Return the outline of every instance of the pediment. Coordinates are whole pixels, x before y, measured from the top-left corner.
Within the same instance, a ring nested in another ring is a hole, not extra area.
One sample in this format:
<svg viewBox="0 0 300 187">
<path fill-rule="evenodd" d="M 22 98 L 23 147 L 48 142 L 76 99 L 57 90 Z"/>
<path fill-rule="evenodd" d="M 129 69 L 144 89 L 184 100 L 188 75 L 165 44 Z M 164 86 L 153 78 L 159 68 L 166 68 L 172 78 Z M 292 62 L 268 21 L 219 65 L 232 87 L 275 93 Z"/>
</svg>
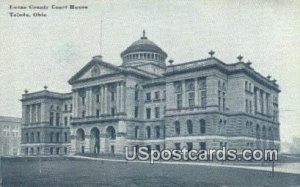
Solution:
<svg viewBox="0 0 300 187">
<path fill-rule="evenodd" d="M 92 66 L 86 71 L 86 72 L 81 75 L 78 79 L 79 80 L 95 77 L 102 75 L 113 74 L 111 73 L 116 73 L 116 71 L 106 67 L 102 65 L 96 64 Z"/>
<path fill-rule="evenodd" d="M 70 84 L 77 81 L 98 77 L 111 74 L 119 73 L 121 70 L 120 68 L 107 62 L 99 61 L 92 60 L 71 78 L 69 81 Z"/>
</svg>

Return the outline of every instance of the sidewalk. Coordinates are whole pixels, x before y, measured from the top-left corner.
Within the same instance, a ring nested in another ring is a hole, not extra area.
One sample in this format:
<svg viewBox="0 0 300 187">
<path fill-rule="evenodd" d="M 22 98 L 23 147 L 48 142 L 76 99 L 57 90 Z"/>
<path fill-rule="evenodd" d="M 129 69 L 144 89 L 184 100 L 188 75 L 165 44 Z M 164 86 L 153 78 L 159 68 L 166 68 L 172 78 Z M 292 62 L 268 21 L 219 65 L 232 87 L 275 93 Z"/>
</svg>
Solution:
<svg viewBox="0 0 300 187">
<path fill-rule="evenodd" d="M 215 167 L 234 168 L 249 169 L 253 170 L 268 171 L 272 172 L 272 167 L 268 166 L 263 166 L 235 165 L 224 164 L 214 163 L 206 163 L 200 162 L 202 163 L 196 162 L 185 162 L 165 161 L 157 161 L 153 164 L 172 164 L 179 165 L 208 166 Z M 300 162 L 298 163 L 280 163 L 275 165 L 274 170 L 276 172 L 286 173 L 295 174 L 300 174 Z M 90 160 L 108 161 L 111 162 L 128 162 L 150 164 L 149 161 L 130 161 L 113 159 L 103 158 L 98 158 L 79 156 L 71 156 L 69 157 L 80 158 Z"/>
</svg>

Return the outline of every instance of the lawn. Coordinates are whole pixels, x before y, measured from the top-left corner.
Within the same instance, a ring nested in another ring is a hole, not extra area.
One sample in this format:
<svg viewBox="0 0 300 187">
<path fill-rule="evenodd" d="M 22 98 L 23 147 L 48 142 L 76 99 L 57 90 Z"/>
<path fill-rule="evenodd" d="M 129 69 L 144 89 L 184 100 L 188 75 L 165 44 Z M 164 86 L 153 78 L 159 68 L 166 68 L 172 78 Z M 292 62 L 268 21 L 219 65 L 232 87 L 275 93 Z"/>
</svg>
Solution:
<svg viewBox="0 0 300 187">
<path fill-rule="evenodd" d="M 82 159 L 52 158 L 43 158 L 41 162 L 38 158 L 25 159 L 27 158 L 2 158 L 2 168 L 3 187 L 18 186 L 26 187 L 43 186 L 55 187 L 56 186 L 77 186 L 83 187 L 106 186 L 127 186 L 131 187 L 146 186 L 197 186 L 210 187 L 233 186 L 241 186 L 245 187 L 250 186 L 281 186 L 285 187 L 292 186 L 300 186 L 300 175 L 279 173 L 275 173 L 275 177 L 272 177 L 270 172 L 242 169 L 224 168 L 205 166 L 157 164 L 152 165 L 144 163 L 99 161 L 86 160 Z"/>
</svg>

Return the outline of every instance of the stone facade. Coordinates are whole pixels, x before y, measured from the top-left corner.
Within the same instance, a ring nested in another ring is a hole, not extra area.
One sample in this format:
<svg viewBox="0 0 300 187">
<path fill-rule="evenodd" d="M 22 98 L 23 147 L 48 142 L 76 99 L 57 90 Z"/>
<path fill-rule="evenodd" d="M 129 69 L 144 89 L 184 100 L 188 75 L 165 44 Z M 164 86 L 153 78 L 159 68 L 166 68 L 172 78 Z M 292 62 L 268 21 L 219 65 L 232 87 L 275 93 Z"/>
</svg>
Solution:
<svg viewBox="0 0 300 187">
<path fill-rule="evenodd" d="M 21 118 L 10 117 L 0 116 L 0 154 L 1 156 L 14 155 L 19 155 L 20 153 L 20 149 L 21 129 Z"/>
<path fill-rule="evenodd" d="M 72 88 L 72 93 L 60 94 L 46 90 L 39 92 L 22 94 L 23 111 L 22 142 L 22 154 L 75 154 L 79 153 L 106 154 L 124 154 L 124 146 L 147 146 L 153 149 L 176 149 L 184 147 L 199 149 L 219 148 L 223 146 L 240 150 L 247 148 L 280 148 L 280 143 L 278 113 L 278 95 L 280 90 L 275 80 L 262 76 L 251 67 L 251 63 L 245 63 L 240 56 L 238 62 L 227 64 L 213 56 L 214 52 L 210 52 L 210 58 L 174 65 L 172 60 L 166 65 L 167 54 L 154 43 L 147 39 L 145 33 L 141 39 L 135 42 L 120 54 L 124 64 L 117 66 L 104 61 L 101 56 L 96 56 L 68 81 Z"/>
</svg>

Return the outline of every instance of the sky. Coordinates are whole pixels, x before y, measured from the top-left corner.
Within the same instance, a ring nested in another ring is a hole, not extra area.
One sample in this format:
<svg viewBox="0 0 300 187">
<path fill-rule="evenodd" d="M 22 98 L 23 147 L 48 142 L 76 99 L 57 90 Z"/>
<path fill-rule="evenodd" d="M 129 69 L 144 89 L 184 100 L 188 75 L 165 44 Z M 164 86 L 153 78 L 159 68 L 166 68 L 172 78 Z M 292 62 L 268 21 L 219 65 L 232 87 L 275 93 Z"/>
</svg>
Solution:
<svg viewBox="0 0 300 187">
<path fill-rule="evenodd" d="M 276 0 L 272 1 L 262 0 L 229 0 L 217 1 L 211 0 L 181 1 L 171 0 L 116 1 L 112 0 L 102 1 L 66 1 L 27 1 L 15 0 L 9 1 L 1 0 L 0 7 L 0 115 L 21 117 L 21 104 L 20 99 L 25 89 L 34 92 L 42 89 L 46 84 L 49 90 L 60 92 L 70 92 L 71 88 L 67 81 L 96 55 L 102 54 L 104 60 L 117 65 L 121 65 L 120 53 L 132 43 L 140 38 L 145 28 L 147 38 L 153 41 L 168 53 L 168 57 L 174 59 L 174 64 L 200 59 L 207 58 L 211 49 L 216 52 L 215 56 L 226 63 L 232 63 L 237 62 L 236 57 L 241 54 L 245 61 L 251 60 L 253 68 L 264 76 L 270 75 L 276 79 L 282 91 L 279 96 L 281 131 L 281 141 L 291 141 L 293 137 L 300 137 L 300 68 L 299 64 L 300 54 L 300 1 L 284 0 Z M 8 5 L 21 6 L 27 6 L 31 5 L 40 6 L 62 6 L 70 4 L 88 6 L 86 10 L 57 10 L 49 8 L 48 10 L 10 10 Z M 29 13 L 38 12 L 47 14 L 47 17 L 10 17 L 9 12 Z"/>
</svg>

